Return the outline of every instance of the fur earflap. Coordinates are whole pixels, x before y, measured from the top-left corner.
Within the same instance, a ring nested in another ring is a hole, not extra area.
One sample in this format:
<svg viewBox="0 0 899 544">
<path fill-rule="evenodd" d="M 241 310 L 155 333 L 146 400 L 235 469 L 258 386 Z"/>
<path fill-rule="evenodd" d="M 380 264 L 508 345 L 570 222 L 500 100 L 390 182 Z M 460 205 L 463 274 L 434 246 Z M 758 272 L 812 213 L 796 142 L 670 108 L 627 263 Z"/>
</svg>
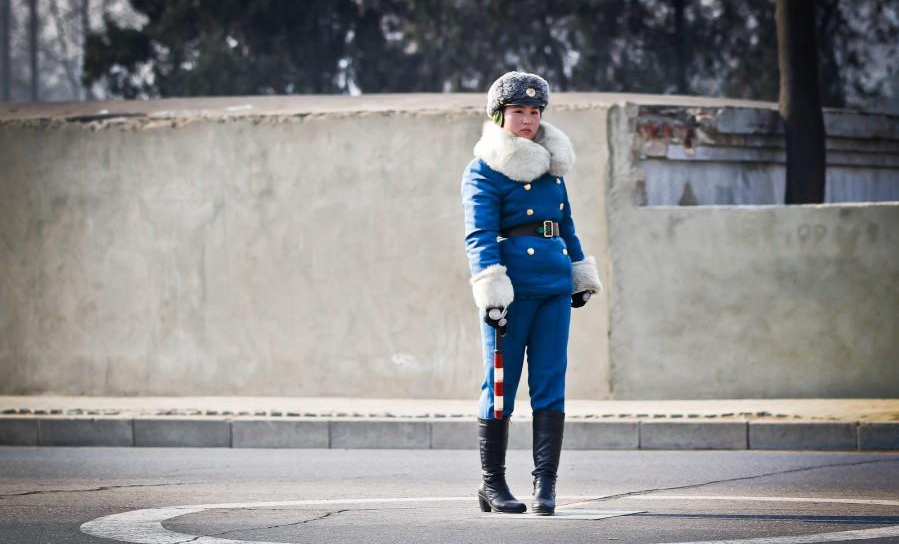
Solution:
<svg viewBox="0 0 899 544">
<path fill-rule="evenodd" d="M 507 275 L 505 266 L 497 264 L 489 266 L 477 274 L 471 277 L 470 281 L 476 306 L 482 310 L 494 307 L 507 307 L 514 299 L 514 291 L 511 281 Z"/>
<path fill-rule="evenodd" d="M 574 164 L 575 157 L 569 138 L 562 131 L 543 121 L 537 136 L 534 141 L 519 137 L 491 122 L 486 122 L 483 128 L 482 136 L 474 148 L 474 156 L 483 160 L 492 168 L 513 180 L 526 183 L 548 172 L 557 176 L 565 175 Z"/>
<path fill-rule="evenodd" d="M 584 291 L 590 291 L 596 294 L 602 293 L 603 287 L 599 277 L 594 256 L 587 256 L 584 260 L 572 263 L 572 277 L 573 289 L 572 293 L 576 293 Z"/>
</svg>

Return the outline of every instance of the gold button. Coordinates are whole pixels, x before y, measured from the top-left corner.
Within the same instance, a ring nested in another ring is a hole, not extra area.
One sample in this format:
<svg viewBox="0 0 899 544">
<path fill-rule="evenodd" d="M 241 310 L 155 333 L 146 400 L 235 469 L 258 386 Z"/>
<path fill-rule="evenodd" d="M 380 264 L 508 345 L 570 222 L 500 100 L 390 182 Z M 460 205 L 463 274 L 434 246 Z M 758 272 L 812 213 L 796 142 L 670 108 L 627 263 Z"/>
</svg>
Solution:
<svg viewBox="0 0 899 544">
<path fill-rule="evenodd" d="M 534 214 L 534 210 L 532 209 L 527 209 L 526 213 L 529 215 L 529 216 Z"/>
<path fill-rule="evenodd" d="M 564 249 L 562 251 L 563 255 L 568 255 L 568 253 L 567 249 L 562 248 Z"/>
<path fill-rule="evenodd" d="M 527 190 L 531 190 L 532 186 L 530 183 L 528 183 L 524 185 L 524 189 Z"/>
<path fill-rule="evenodd" d="M 561 179 L 557 177 L 556 179 L 556 183 L 560 185 L 561 183 Z"/>
<path fill-rule="evenodd" d="M 529 255 L 534 255 L 535 251 L 533 248 L 529 248 L 528 247 L 527 252 Z"/>
<path fill-rule="evenodd" d="M 560 203 L 559 208 L 561 210 L 565 209 L 564 208 L 564 203 Z"/>
</svg>

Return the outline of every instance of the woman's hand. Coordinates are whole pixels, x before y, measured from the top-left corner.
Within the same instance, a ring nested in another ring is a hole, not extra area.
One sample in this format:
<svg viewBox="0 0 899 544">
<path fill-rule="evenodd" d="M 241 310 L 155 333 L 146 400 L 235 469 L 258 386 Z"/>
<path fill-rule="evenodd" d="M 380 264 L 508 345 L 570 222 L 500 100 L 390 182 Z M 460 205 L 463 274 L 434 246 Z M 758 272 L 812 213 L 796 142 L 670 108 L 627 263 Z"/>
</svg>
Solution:
<svg viewBox="0 0 899 544">
<path fill-rule="evenodd" d="M 579 308 L 584 306 L 589 300 L 592 295 L 591 291 L 583 291 L 572 294 L 572 301 L 571 306 L 574 308 Z"/>
<path fill-rule="evenodd" d="M 506 311 L 505 307 L 493 307 L 491 308 L 487 308 L 485 313 L 484 322 L 488 324 L 491 327 L 498 330 L 501 336 L 505 336 L 507 326 Z"/>
</svg>

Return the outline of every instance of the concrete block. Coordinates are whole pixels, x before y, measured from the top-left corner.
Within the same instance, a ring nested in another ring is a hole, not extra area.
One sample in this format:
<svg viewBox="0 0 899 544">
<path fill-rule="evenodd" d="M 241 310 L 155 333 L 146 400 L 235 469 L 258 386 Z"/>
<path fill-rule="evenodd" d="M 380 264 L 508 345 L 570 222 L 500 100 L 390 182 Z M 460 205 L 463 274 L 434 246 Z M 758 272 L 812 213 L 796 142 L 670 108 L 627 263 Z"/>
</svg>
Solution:
<svg viewBox="0 0 899 544">
<path fill-rule="evenodd" d="M 598 449 L 639 449 L 639 421 L 608 421 L 600 422 L 566 421 L 563 448 L 572 450 L 579 449 L 583 450 Z"/>
<path fill-rule="evenodd" d="M 755 449 L 814 450 L 858 450 L 857 423 L 824 422 L 752 422 L 749 425 L 749 448 Z"/>
<path fill-rule="evenodd" d="M 431 424 L 427 421 L 389 420 L 370 420 L 331 420 L 330 425 L 330 447 L 335 449 L 354 448 L 415 449 L 428 449 L 431 442 L 430 438 Z"/>
<path fill-rule="evenodd" d="M 747 423 L 734 421 L 705 422 L 642 421 L 640 425 L 640 449 L 747 449 Z"/>
<path fill-rule="evenodd" d="M 431 449 L 478 449 L 478 424 L 476 420 L 472 420 L 459 421 L 436 420 L 431 422 Z"/>
<path fill-rule="evenodd" d="M 192 120 L 187 126 L 156 131 L 118 132 L 113 123 L 98 130 L 72 131 L 50 128 L 51 112 L 38 127 L 20 127 L 4 107 L 0 132 L 0 229 L 4 241 L 0 263 L 0 391 L 105 396 L 240 396 L 401 398 L 424 390 L 442 399 L 469 399 L 476 408 L 482 352 L 470 289 L 460 274 L 467 260 L 459 245 L 462 216 L 458 179 L 480 134 L 482 97 L 468 93 L 447 100 L 420 95 L 369 96 L 363 100 L 374 109 L 408 114 L 358 114 L 359 106 L 323 107 L 317 97 L 289 96 L 290 109 L 265 118 L 276 121 L 317 111 L 311 123 L 278 123 L 276 127 L 258 127 L 246 118 L 223 124 L 189 112 L 225 109 L 194 98 L 179 115 Z M 606 173 L 606 145 L 586 151 L 591 142 L 606 142 L 608 102 L 596 108 L 597 95 L 552 115 L 581 152 L 568 191 L 576 210 L 602 209 Z M 608 394 L 608 341 L 604 297 L 596 297 L 572 327 L 566 392 L 569 398 L 601 398 Z M 577 219 L 582 242 L 607 264 L 605 213 L 580 213 Z M 153 307 L 165 299 L 167 315 L 178 316 L 176 331 L 208 331 L 197 345 L 149 333 L 159 326 L 157 313 L 134 310 Z M 246 199 L 238 212 L 218 215 L 218 204 L 245 192 L 247 180 L 260 180 L 274 198 Z M 322 285 L 352 285 L 354 298 L 378 303 L 334 304 L 324 298 Z M 317 236 L 300 225 L 333 216 L 334 235 Z M 194 290 L 201 265 L 216 271 L 207 291 Z M 85 309 L 99 305 L 90 341 L 84 341 Z M 300 327 L 292 316 L 298 307 L 313 315 L 328 311 L 336 320 L 307 318 Z M 342 147 L 379 160 L 379 168 L 333 151 Z M 105 183 L 115 179 L 132 180 L 116 186 L 115 198 L 97 198 Z M 241 97 L 220 100 L 261 113 L 266 107 Z M 172 254 L 188 261 L 154 270 L 152 282 L 144 263 L 170 263 Z M 131 105 L 82 105 L 85 111 L 137 107 Z M 164 103 L 143 102 L 147 113 L 170 107 Z M 415 150 L 418 161 L 400 159 L 399 150 Z M 130 331 L 142 331 L 140 346 L 128 343 Z M 290 140 L 297 153 L 272 153 Z M 26 258 L 26 248 L 40 248 L 41 258 Z M 247 301 L 263 310 L 245 318 Z M 98 217 L 105 218 L 101 236 L 92 230 Z M 453 182 L 423 186 L 424 179 L 448 179 Z M 437 294 L 441 304 L 423 304 L 423 297 Z M 13 359 L 38 366 L 13 369 Z M 409 258 L 410 248 L 426 248 L 424 254 Z M 423 100 L 434 114 L 418 115 Z M 273 256 L 232 262 L 241 255 Z M 129 126 L 143 125 L 148 118 L 133 117 Z M 365 322 L 366 333 L 347 335 Z M 390 220 L 368 222 L 373 212 Z M 302 172 L 302 183 L 283 172 Z M 400 165 L 409 175 L 389 175 Z M 51 278 L 46 271 L 59 269 L 65 274 Z M 54 106 L 36 105 L 42 116 Z M 46 228 L 22 228 L 32 220 Z M 402 345 L 384 347 L 400 336 Z M 379 263 L 376 271 L 359 263 Z M 158 230 L 171 236 L 145 236 Z M 169 292 L 170 285 L 192 287 Z M 306 277 L 295 273 L 300 262 Z M 105 152 L 119 160 L 105 161 Z"/>
<path fill-rule="evenodd" d="M 0 419 L 0 445 L 15 446 L 37 446 L 38 442 L 38 419 L 27 417 L 4 417 Z"/>
<path fill-rule="evenodd" d="M 230 422 L 226 420 L 187 418 L 175 418 L 145 419 L 135 418 L 134 423 L 134 445 L 140 447 L 231 447 L 231 433 Z"/>
<path fill-rule="evenodd" d="M 231 421 L 232 447 L 237 448 L 329 448 L 329 425 L 326 421 L 290 420 L 238 420 Z"/>
<path fill-rule="evenodd" d="M 134 442 L 132 419 L 128 418 L 40 418 L 38 425 L 38 445 L 46 446 L 132 446 Z"/>
<path fill-rule="evenodd" d="M 532 419 L 520 419 L 513 417 L 510 423 L 508 449 L 525 450 L 531 450 L 533 441 Z"/>
<path fill-rule="evenodd" d="M 860 450 L 899 450 L 899 422 L 885 422 L 879 423 L 875 422 L 873 423 L 860 423 L 858 427 L 858 446 Z"/>
</svg>

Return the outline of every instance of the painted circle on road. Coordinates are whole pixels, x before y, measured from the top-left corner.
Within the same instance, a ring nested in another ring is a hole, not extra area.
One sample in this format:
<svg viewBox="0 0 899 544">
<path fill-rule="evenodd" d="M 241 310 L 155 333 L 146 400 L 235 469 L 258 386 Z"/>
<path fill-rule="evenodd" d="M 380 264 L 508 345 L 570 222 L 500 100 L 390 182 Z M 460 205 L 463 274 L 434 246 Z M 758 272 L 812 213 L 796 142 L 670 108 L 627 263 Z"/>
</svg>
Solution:
<svg viewBox="0 0 899 544">
<path fill-rule="evenodd" d="M 469 502 L 475 499 L 471 496 L 457 497 L 428 497 L 335 499 L 206 504 L 177 506 L 136 510 L 97 518 L 81 525 L 81 531 L 92 536 L 137 544 L 178 544 L 188 541 L 197 544 L 285 544 L 276 542 L 224 539 L 210 536 L 201 536 L 175 532 L 164 528 L 161 522 L 180 516 L 216 509 L 245 509 L 288 506 L 360 505 L 417 502 Z M 807 544 L 893 537 L 899 537 L 899 525 L 885 527 L 794 536 L 678 542 L 668 544 Z M 635 495 L 624 498 L 657 500 L 752 501 L 818 503 L 861 504 L 899 506 L 899 501 L 871 499 L 853 499 L 794 497 L 751 497 L 695 495 Z M 584 499 L 584 496 L 570 497 L 559 496 L 559 500 L 574 499 Z M 590 502 L 604 498 L 597 497 L 583 502 Z M 544 520 L 551 521 L 553 517 L 545 515 Z M 505 520 L 517 516 L 501 516 Z"/>
</svg>

